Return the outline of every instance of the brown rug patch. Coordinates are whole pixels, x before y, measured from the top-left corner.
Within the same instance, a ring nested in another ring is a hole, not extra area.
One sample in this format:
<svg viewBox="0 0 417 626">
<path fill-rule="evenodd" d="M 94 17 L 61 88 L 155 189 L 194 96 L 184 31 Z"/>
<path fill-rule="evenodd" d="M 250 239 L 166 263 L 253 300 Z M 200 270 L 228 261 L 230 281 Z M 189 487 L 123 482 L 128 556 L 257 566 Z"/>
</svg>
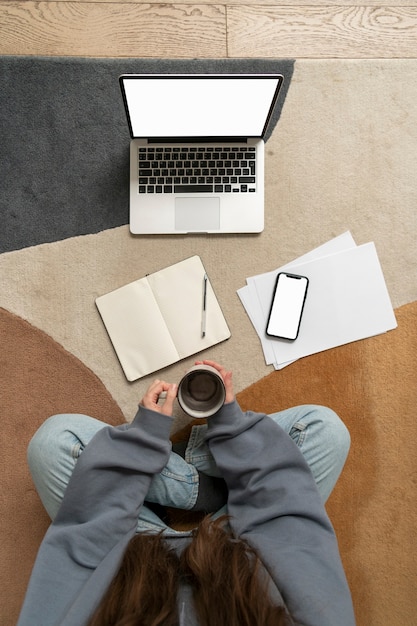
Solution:
<svg viewBox="0 0 417 626">
<path fill-rule="evenodd" d="M 281 371 L 274 372 L 237 395 L 242 408 L 270 412 L 300 404 L 311 403 L 327 405 L 334 409 L 348 426 L 351 434 L 351 451 L 341 477 L 328 502 L 327 508 L 337 533 L 342 556 L 353 596 L 358 626 L 415 626 L 417 617 L 417 561 L 416 557 L 417 535 L 417 448 L 417 301 L 396 310 L 398 328 L 386 334 L 328 351 L 300 360 Z"/>
<path fill-rule="evenodd" d="M 0 625 L 13 626 L 16 622 L 36 553 L 50 521 L 42 506 L 31 480 L 26 461 L 26 450 L 29 440 L 44 420 L 55 413 L 70 412 L 85 413 L 111 424 L 124 423 L 124 419 L 120 410 L 98 378 L 77 359 L 66 351 L 47 335 L 10 313 L 0 308 L 0 331 L 1 345 L 0 362 L 1 419 L 0 444 L 2 455 L 2 471 L 0 475 L 0 491 L 2 504 L 0 534 L 1 539 L 0 582 L 2 597 L 0 612 Z"/>
</svg>

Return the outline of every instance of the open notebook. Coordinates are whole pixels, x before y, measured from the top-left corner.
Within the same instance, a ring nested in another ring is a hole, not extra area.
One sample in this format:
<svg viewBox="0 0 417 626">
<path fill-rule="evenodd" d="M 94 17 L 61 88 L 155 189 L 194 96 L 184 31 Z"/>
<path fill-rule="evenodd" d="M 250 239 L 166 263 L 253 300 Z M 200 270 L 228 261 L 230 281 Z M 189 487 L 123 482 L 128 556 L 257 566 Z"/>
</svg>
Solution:
<svg viewBox="0 0 417 626">
<path fill-rule="evenodd" d="M 96 304 L 116 353 L 127 379 L 133 381 L 201 351 L 229 338 L 231 334 L 202 262 L 199 256 L 194 256 L 128 284 L 96 299 Z"/>
</svg>

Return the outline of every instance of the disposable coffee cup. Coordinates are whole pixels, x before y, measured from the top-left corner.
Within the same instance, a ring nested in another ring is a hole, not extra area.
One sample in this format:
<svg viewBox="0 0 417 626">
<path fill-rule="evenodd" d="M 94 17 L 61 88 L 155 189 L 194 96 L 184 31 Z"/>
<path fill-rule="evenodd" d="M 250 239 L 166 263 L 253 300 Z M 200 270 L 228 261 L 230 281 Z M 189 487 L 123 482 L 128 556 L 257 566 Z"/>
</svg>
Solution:
<svg viewBox="0 0 417 626">
<path fill-rule="evenodd" d="M 206 418 L 211 416 L 217 412 L 223 405 L 225 401 L 226 391 L 222 377 L 216 369 L 208 365 L 201 364 L 190 368 L 181 380 L 178 387 L 177 398 L 180 405 L 184 412 L 194 418 Z"/>
</svg>

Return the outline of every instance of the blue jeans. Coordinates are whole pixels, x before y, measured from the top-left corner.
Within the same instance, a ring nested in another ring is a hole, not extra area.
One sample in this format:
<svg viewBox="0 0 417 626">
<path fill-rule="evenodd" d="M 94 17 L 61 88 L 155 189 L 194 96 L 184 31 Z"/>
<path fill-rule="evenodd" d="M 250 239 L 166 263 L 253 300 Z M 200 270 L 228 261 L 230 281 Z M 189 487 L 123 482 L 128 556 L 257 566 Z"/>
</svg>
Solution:
<svg viewBox="0 0 417 626">
<path fill-rule="evenodd" d="M 87 416 L 78 414 L 61 414 L 50 417 L 36 432 L 28 446 L 28 464 L 38 493 L 49 516 L 54 519 L 64 495 L 69 480 L 78 458 L 93 436 L 107 424 Z M 336 414 L 328 408 L 314 405 L 303 405 L 269 415 L 296 443 L 306 459 L 324 502 L 328 498 L 343 468 L 350 446 L 350 438 L 348 430 Z M 217 466 L 204 439 L 206 425 L 192 427 L 184 459 L 172 451 L 164 470 L 153 478 L 146 501 L 166 506 L 187 510 L 192 508 L 197 499 L 199 483 L 198 471 L 211 476 L 220 476 Z M 170 528 L 153 512 L 145 504 L 141 509 L 138 521 L 138 532 L 149 531 L 156 532 L 163 531 L 167 535 L 183 534 Z M 226 506 L 215 514 L 217 515 L 227 512 Z"/>
</svg>

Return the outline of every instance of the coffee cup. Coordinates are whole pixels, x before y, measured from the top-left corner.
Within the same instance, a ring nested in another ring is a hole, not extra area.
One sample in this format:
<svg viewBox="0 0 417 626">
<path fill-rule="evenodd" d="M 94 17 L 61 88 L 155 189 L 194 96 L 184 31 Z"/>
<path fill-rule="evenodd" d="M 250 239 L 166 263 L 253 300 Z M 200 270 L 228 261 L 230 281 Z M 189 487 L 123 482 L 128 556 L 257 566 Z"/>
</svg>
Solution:
<svg viewBox="0 0 417 626">
<path fill-rule="evenodd" d="M 219 410 L 223 405 L 225 401 L 226 391 L 222 376 L 216 369 L 208 365 L 201 364 L 191 367 L 181 380 L 178 387 L 177 399 L 183 411 L 193 418 L 206 418 L 211 416 Z"/>
</svg>

